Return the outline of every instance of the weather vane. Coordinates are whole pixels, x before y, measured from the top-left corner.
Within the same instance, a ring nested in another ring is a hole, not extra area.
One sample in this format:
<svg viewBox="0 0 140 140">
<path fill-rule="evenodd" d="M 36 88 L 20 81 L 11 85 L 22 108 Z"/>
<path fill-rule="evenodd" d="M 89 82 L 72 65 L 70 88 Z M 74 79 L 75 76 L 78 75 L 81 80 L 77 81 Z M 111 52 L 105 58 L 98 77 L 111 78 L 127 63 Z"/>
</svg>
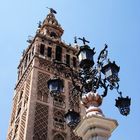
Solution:
<svg viewBox="0 0 140 140">
<path fill-rule="evenodd" d="M 74 39 L 74 43 L 77 44 L 77 37 L 75 35 Z"/>
<path fill-rule="evenodd" d="M 57 14 L 57 13 L 53 8 L 45 7 L 48 8 L 50 11 L 50 13 Z"/>
</svg>

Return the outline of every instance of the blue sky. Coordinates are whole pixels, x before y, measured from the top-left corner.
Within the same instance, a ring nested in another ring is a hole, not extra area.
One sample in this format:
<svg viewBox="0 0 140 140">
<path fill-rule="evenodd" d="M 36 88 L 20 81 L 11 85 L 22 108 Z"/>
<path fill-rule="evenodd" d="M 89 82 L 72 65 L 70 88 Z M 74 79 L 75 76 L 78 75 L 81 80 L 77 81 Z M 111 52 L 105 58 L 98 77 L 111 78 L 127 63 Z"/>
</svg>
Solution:
<svg viewBox="0 0 140 140">
<path fill-rule="evenodd" d="M 42 22 L 48 13 L 48 9 L 45 7 L 52 7 L 56 10 L 58 14 L 56 16 L 59 22 L 65 31 L 63 36 L 63 40 L 67 43 L 73 43 L 73 38 L 75 35 L 79 37 L 86 37 L 90 42 L 90 46 L 96 48 L 96 56 L 103 47 L 106 42 L 108 45 L 109 55 L 110 59 L 115 60 L 117 64 L 121 67 L 119 75 L 120 77 L 120 88 L 122 91 L 124 96 L 130 96 L 132 99 L 131 112 L 129 116 L 125 117 L 120 115 L 116 107 L 114 106 L 115 102 L 114 100 L 118 97 L 117 93 L 112 90 L 104 100 L 102 107 L 103 111 L 106 116 L 117 120 L 119 124 L 118 128 L 114 131 L 110 140 L 117 140 L 115 139 L 128 140 L 137 139 L 140 129 L 138 124 L 139 124 L 140 113 L 139 109 L 140 103 L 140 93 L 139 95 L 140 87 L 139 83 L 140 75 L 139 76 L 140 68 L 140 61 L 139 63 L 140 55 L 140 46 L 139 48 L 140 40 L 140 7 L 139 9 L 140 1 L 138 0 L 85 0 L 72 0 L 68 1 L 64 0 L 46 0 L 48 1 L 43 0 L 39 1 L 40 0 L 26 0 L 22 1 L 16 0 L 5 0 L 1 1 L 0 8 L 0 16 L 1 20 L 0 25 L 0 46 L 1 50 L 0 59 L 0 67 L 1 65 L 0 74 L 0 92 L 0 140 L 5 140 L 9 123 L 9 120 L 12 107 L 12 99 L 15 85 L 17 77 L 17 68 L 23 49 L 27 48 L 28 44 L 26 41 L 29 35 L 35 35 L 37 24 L 40 19 Z"/>
</svg>

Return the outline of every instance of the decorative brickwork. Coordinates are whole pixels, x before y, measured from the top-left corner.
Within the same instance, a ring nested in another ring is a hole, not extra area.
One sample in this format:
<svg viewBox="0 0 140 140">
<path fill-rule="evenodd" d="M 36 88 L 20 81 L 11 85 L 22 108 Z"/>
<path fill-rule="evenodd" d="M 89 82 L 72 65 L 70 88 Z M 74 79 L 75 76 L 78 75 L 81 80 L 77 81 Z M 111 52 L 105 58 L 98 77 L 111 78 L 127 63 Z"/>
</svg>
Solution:
<svg viewBox="0 0 140 140">
<path fill-rule="evenodd" d="M 26 80 L 26 79 L 29 75 L 32 69 L 32 63 L 30 63 L 30 64 L 23 74 L 21 78 L 21 80 L 20 78 L 15 88 L 16 90 L 16 92 L 18 92 L 22 89 L 21 88 Z"/>
<path fill-rule="evenodd" d="M 69 95 L 69 108 L 73 109 L 77 112 L 80 112 L 80 105 L 79 107 L 80 104 L 79 99 L 80 99 L 79 95 L 78 95 L 75 93 L 73 93 L 78 91 L 74 90 L 72 93 L 73 87 L 73 86 L 71 82 L 68 83 Z"/>
<path fill-rule="evenodd" d="M 20 140 L 24 140 L 24 135 L 25 137 L 24 133 L 25 135 L 25 126 L 26 120 L 27 110 L 25 110 L 21 118 L 20 131 L 19 138 Z"/>
<path fill-rule="evenodd" d="M 24 106 L 26 109 L 28 101 L 29 97 L 30 87 L 31 79 L 31 75 L 29 76 L 28 77 L 26 81 L 25 95 L 24 100 Z"/>
<path fill-rule="evenodd" d="M 38 76 L 37 87 L 37 99 L 44 102 L 48 102 L 48 97 L 49 91 L 48 90 L 47 81 L 48 81 L 50 76 L 47 74 L 40 72 L 38 72 Z"/>
<path fill-rule="evenodd" d="M 18 95 L 15 95 L 15 97 L 13 103 L 13 108 L 11 118 L 11 125 L 12 125 L 14 121 L 16 116 L 16 113 L 17 109 L 16 111 L 17 107 L 18 97 Z"/>
<path fill-rule="evenodd" d="M 71 72 L 70 69 L 65 66 L 57 64 L 54 64 L 54 63 L 50 61 L 45 59 L 39 58 L 39 68 L 43 69 L 44 70 L 53 74 L 55 74 L 67 79 L 70 79 Z M 73 76 L 76 78 L 77 72 L 75 71 Z"/>
<path fill-rule="evenodd" d="M 73 130 L 71 130 L 71 139 L 69 140 L 82 140 L 82 138 L 77 136 L 75 136 L 75 133 L 74 135 Z"/>
<path fill-rule="evenodd" d="M 33 139 L 36 140 L 40 140 L 38 139 L 42 140 L 46 140 L 47 138 L 48 132 L 47 134 L 48 126 L 48 106 L 38 103 L 36 103 L 35 115 L 34 126 L 34 134 Z"/>
<path fill-rule="evenodd" d="M 26 80 L 26 83 L 24 95 L 23 96 L 21 92 L 21 95 L 19 95 L 24 97 L 24 101 L 23 99 L 21 103 L 23 104 L 23 108 L 22 109 L 23 113 L 21 117 L 20 128 L 19 136 L 20 140 L 24 140 L 24 135 L 25 137 L 24 133 L 25 135 L 25 126 L 27 118 L 27 106 L 29 97 L 31 82 L 31 76 L 30 74 Z M 22 98 L 21 96 L 20 98 Z"/>
<path fill-rule="evenodd" d="M 54 66 L 52 62 L 42 58 L 39 58 L 39 68 L 40 68 L 48 72 L 51 72 L 51 74 L 54 69 Z M 53 73 L 54 73 L 54 72 L 53 71 Z"/>
<path fill-rule="evenodd" d="M 12 136 L 13 130 L 11 130 L 8 135 L 7 140 L 12 140 Z"/>
</svg>

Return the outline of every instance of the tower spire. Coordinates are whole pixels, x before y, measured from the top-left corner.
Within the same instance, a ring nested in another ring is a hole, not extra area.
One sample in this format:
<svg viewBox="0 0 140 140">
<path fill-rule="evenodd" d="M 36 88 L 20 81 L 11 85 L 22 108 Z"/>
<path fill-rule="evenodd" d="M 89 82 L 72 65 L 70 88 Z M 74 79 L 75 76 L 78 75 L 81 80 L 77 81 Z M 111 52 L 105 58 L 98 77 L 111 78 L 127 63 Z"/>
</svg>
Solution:
<svg viewBox="0 0 140 140">
<path fill-rule="evenodd" d="M 55 19 L 55 14 L 57 14 L 57 13 L 53 8 L 45 7 L 48 8 L 50 12 L 49 13 L 45 19 L 42 24 L 43 25 L 38 27 L 41 27 L 39 32 L 46 36 L 48 36 L 54 39 L 61 39 L 62 33 L 63 35 L 63 30 L 61 26 L 58 22 L 56 18 Z"/>
</svg>

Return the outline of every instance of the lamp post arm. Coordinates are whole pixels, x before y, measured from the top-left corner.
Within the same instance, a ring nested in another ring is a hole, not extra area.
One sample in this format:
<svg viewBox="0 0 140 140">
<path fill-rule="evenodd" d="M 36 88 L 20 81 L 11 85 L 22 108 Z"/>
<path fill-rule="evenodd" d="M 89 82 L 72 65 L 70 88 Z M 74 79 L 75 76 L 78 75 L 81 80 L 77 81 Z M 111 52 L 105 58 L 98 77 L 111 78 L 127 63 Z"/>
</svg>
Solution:
<svg viewBox="0 0 140 140">
<path fill-rule="evenodd" d="M 110 84 L 106 85 L 106 79 L 104 79 L 103 82 L 100 80 L 101 87 L 105 88 L 104 89 L 103 94 L 100 96 L 105 97 L 107 96 L 107 94 L 109 85 Z"/>
<path fill-rule="evenodd" d="M 119 93 L 120 97 L 122 97 L 122 93 L 123 92 L 119 91 L 119 84 L 118 82 L 116 88 L 118 95 Z"/>
</svg>

